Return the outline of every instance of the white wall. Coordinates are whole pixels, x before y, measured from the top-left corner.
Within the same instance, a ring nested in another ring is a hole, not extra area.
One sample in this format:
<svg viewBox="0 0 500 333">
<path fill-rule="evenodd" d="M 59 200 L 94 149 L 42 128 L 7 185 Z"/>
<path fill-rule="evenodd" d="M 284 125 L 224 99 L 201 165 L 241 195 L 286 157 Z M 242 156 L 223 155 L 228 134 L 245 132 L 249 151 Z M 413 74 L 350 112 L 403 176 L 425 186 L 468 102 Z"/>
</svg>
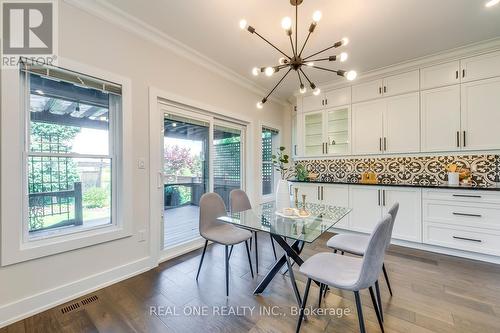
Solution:
<svg viewBox="0 0 500 333">
<path fill-rule="evenodd" d="M 261 110 L 255 109 L 255 103 L 262 97 L 207 69 L 178 56 L 172 52 L 72 6 L 64 2 L 59 3 L 59 56 L 96 67 L 130 78 L 132 82 L 133 128 L 133 146 L 126 149 L 132 149 L 135 160 L 142 158 L 148 160 L 149 143 L 148 90 L 150 86 L 231 112 L 244 114 L 253 124 L 255 142 L 249 142 L 248 147 L 253 150 L 254 161 L 249 161 L 250 166 L 260 163 L 259 123 L 265 123 L 282 127 L 283 143 L 288 145 L 290 141 L 290 109 L 270 102 Z M 86 278 L 100 276 L 101 283 L 114 274 L 99 276 L 104 272 L 149 257 L 149 242 L 138 242 L 137 236 L 61 254 L 0 268 L 0 327 L 23 312 L 28 314 L 38 306 L 43 307 L 74 296 L 92 287 L 94 283 L 68 285 Z M 139 170 L 134 166 L 133 184 L 134 202 L 134 231 L 148 228 L 149 218 L 149 169 Z M 259 173 L 258 168 L 253 168 L 254 175 L 248 181 L 253 184 Z M 254 186 L 252 197 L 257 199 L 260 186 Z M 66 285 L 65 289 L 59 288 Z"/>
</svg>

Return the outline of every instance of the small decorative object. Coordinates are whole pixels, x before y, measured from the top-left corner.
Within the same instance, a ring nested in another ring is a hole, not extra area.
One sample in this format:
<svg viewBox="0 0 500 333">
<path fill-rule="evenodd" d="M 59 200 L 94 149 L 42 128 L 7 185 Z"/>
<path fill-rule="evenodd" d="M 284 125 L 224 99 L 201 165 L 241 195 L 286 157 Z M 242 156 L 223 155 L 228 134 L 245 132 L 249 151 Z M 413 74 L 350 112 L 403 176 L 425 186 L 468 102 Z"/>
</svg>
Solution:
<svg viewBox="0 0 500 333">
<path fill-rule="evenodd" d="M 276 155 L 272 155 L 272 161 L 274 169 L 279 172 L 281 177 L 278 182 L 276 192 L 276 207 L 279 212 L 284 208 L 290 208 L 290 196 L 288 184 L 287 179 L 293 175 L 294 171 L 288 166 L 289 160 L 289 156 L 285 152 L 285 147 L 279 147 Z"/>
<path fill-rule="evenodd" d="M 313 181 L 317 180 L 317 179 L 319 176 L 319 174 L 315 173 L 309 173 L 308 175 L 308 179 L 311 181 Z"/>
<path fill-rule="evenodd" d="M 446 170 L 448 171 L 448 184 L 453 185 L 459 185 L 461 180 L 464 184 L 469 184 L 471 180 L 471 173 L 469 169 L 460 167 L 457 164 L 453 163 L 446 166 Z"/>
<path fill-rule="evenodd" d="M 282 210 L 283 214 L 283 215 L 287 216 L 291 216 L 295 215 L 296 212 L 295 209 L 291 208 L 285 208 Z"/>
<path fill-rule="evenodd" d="M 299 203 L 298 200 L 298 192 L 299 190 L 296 186 L 294 189 L 294 200 L 295 208 L 298 208 Z"/>
<path fill-rule="evenodd" d="M 301 164 L 297 164 L 296 169 L 296 179 L 299 181 L 306 181 L 308 178 L 309 174 L 306 168 Z"/>
<path fill-rule="evenodd" d="M 367 184 L 377 184 L 378 182 L 377 174 L 375 172 L 371 171 L 367 171 L 362 173 L 360 183 Z"/>
<path fill-rule="evenodd" d="M 451 185 L 459 185 L 459 173 L 457 172 L 448 172 L 448 184 Z"/>
</svg>

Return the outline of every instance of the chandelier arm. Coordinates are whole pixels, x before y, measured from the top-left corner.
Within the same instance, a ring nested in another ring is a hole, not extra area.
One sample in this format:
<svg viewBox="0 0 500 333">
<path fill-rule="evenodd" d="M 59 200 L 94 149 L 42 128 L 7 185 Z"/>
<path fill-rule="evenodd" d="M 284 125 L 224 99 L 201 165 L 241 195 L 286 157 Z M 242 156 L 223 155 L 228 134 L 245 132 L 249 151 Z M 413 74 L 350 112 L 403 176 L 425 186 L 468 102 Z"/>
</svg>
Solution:
<svg viewBox="0 0 500 333">
<path fill-rule="evenodd" d="M 296 71 L 299 79 L 300 85 L 301 88 L 303 85 L 302 79 L 299 71 Z"/>
<path fill-rule="evenodd" d="M 295 49 L 294 53 L 296 57 L 297 56 L 298 44 L 298 0 L 295 5 L 295 11 L 296 17 L 295 21 L 296 25 L 295 34 Z"/>
<path fill-rule="evenodd" d="M 279 52 L 289 59 L 291 59 L 291 57 L 289 56 L 273 44 L 268 40 L 261 35 L 256 31 L 254 31 L 255 34 L 267 43 L 274 48 Z"/>
<path fill-rule="evenodd" d="M 313 62 L 328 61 L 333 61 L 329 59 L 331 58 L 327 57 L 329 58 L 322 58 L 318 59 L 308 60 L 308 62 Z"/>
<path fill-rule="evenodd" d="M 309 66 L 309 67 L 317 69 L 331 72 L 339 74 L 339 72 L 343 72 L 342 71 L 338 70 L 335 70 L 322 67 L 314 66 Z"/>
<path fill-rule="evenodd" d="M 299 69 L 300 71 L 304 76 L 309 83 L 310 85 L 314 85 L 308 77 L 304 72 L 302 69 L 302 68 Z"/>
<path fill-rule="evenodd" d="M 291 46 L 293 53 L 294 57 L 296 57 L 296 51 L 292 40 L 292 36 L 290 34 L 289 37 L 289 41 L 290 39 Z"/>
<path fill-rule="evenodd" d="M 342 42 L 338 42 L 333 45 L 322 50 L 304 58 L 303 60 L 306 60 L 314 56 L 324 52 L 333 48 L 336 48 L 341 46 L 342 44 Z"/>
<path fill-rule="evenodd" d="M 299 54 L 299 58 L 301 56 L 304 49 L 308 41 L 311 34 L 311 32 L 309 32 L 303 45 Z"/>
<path fill-rule="evenodd" d="M 290 72 L 292 69 L 290 68 L 277 83 L 264 99 L 264 100 L 268 100 L 267 99 L 275 90 L 281 83 Z"/>
</svg>

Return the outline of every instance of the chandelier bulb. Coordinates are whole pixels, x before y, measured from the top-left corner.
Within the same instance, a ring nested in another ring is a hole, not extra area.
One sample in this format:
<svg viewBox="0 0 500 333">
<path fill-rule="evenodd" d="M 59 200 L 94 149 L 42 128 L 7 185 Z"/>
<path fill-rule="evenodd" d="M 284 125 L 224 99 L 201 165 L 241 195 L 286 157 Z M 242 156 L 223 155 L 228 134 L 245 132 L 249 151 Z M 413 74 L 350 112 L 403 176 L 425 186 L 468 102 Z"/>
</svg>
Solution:
<svg viewBox="0 0 500 333">
<path fill-rule="evenodd" d="M 348 54 L 346 52 L 342 52 L 340 55 L 340 60 L 341 62 L 345 62 L 348 58 Z"/>
<path fill-rule="evenodd" d="M 244 30 L 245 29 L 248 27 L 247 21 L 245 19 L 241 19 L 239 23 L 239 25 L 240 29 Z"/>
<path fill-rule="evenodd" d="M 321 93 L 321 89 L 320 88 L 316 88 L 315 90 L 314 88 L 313 95 L 317 96 Z"/>
<path fill-rule="evenodd" d="M 280 65 L 284 65 L 286 63 L 286 59 L 284 57 L 280 57 L 282 58 L 279 58 L 278 62 Z"/>
<path fill-rule="evenodd" d="M 346 76 L 347 80 L 351 81 L 355 79 L 356 79 L 357 75 L 357 72 L 353 70 L 346 72 L 345 74 L 345 78 Z"/>
<path fill-rule="evenodd" d="M 274 68 L 271 67 L 267 67 L 265 70 L 265 75 L 269 77 L 273 75 L 275 71 Z"/>
<path fill-rule="evenodd" d="M 314 66 L 314 62 L 310 62 L 306 63 L 307 66 L 312 67 Z"/>
<path fill-rule="evenodd" d="M 321 20 L 322 16 L 322 15 L 321 11 L 318 10 L 313 13 L 313 17 L 312 17 L 314 22 L 317 23 Z"/>
<path fill-rule="evenodd" d="M 260 102 L 257 102 L 256 106 L 258 109 L 262 109 L 263 107 L 263 103 L 259 101 Z"/>
<path fill-rule="evenodd" d="M 284 17 L 281 22 L 281 25 L 283 29 L 289 31 L 292 25 L 292 21 L 290 17 Z"/>
<path fill-rule="evenodd" d="M 347 37 L 343 37 L 345 38 L 342 38 L 341 43 L 342 41 L 342 46 L 345 46 L 349 44 L 349 39 Z"/>
<path fill-rule="evenodd" d="M 307 89 L 306 88 L 302 83 L 299 90 L 299 92 L 302 94 L 306 93 Z"/>
<path fill-rule="evenodd" d="M 258 76 L 260 71 L 259 68 L 255 67 L 252 69 L 252 73 L 254 76 Z"/>
</svg>

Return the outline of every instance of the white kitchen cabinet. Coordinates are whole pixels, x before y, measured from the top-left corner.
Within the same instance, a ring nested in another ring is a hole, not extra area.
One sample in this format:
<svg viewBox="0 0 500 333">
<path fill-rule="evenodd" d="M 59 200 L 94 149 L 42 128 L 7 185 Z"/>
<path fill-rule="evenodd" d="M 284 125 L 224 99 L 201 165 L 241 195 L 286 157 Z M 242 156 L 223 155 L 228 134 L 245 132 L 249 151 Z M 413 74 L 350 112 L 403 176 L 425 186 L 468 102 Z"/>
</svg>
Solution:
<svg viewBox="0 0 500 333">
<path fill-rule="evenodd" d="M 382 205 L 381 191 L 379 187 L 375 186 L 349 185 L 349 202 L 352 210 L 350 214 L 350 230 L 366 233 L 371 233 L 381 217 L 381 203 Z"/>
<path fill-rule="evenodd" d="M 385 153 L 407 153 L 420 151 L 420 123 L 419 100 L 419 92 L 392 97 L 386 100 L 386 109 L 384 115 L 384 137 L 383 148 Z"/>
<path fill-rule="evenodd" d="M 305 183 L 295 182 L 297 183 L 292 183 L 292 187 L 291 192 L 293 197 L 294 193 L 294 188 L 298 188 L 299 189 L 298 194 L 298 199 L 301 204 L 302 201 L 302 195 L 306 195 L 306 203 L 320 203 L 321 201 L 321 192 L 320 185 L 316 184 L 309 183 Z"/>
<path fill-rule="evenodd" d="M 383 82 L 380 78 L 379 80 L 370 81 L 368 82 L 355 85 L 352 86 L 352 99 L 353 103 L 369 100 L 377 98 L 382 97 L 382 92 Z"/>
<path fill-rule="evenodd" d="M 461 85 L 461 113 L 462 135 L 462 150 L 479 150 L 500 149 L 500 132 L 499 128 L 500 120 L 500 78 L 494 78 L 485 80 L 470 82 Z"/>
<path fill-rule="evenodd" d="M 373 154 L 382 153 L 382 139 L 384 135 L 383 130 L 383 117 L 386 107 L 386 100 L 376 100 L 352 105 L 352 122 L 353 134 L 352 150 L 354 154 Z"/>
<path fill-rule="evenodd" d="M 350 107 L 344 106 L 326 110 L 325 134 L 326 136 L 325 140 L 327 144 L 326 147 L 326 155 L 345 155 L 350 153 L 351 118 Z"/>
<path fill-rule="evenodd" d="M 302 98 L 302 111 L 305 112 L 314 111 L 322 109 L 324 106 L 324 98 L 323 94 L 322 94 L 318 96 L 312 95 L 306 96 Z"/>
<path fill-rule="evenodd" d="M 461 60 L 461 82 L 468 82 L 477 80 L 490 78 L 500 76 L 500 51 L 467 58 Z"/>
<path fill-rule="evenodd" d="M 296 112 L 292 112 L 291 127 L 291 139 L 292 143 L 291 150 L 292 157 L 297 157 L 298 155 L 298 139 L 297 141 L 298 135 L 298 130 L 297 132 L 298 127 L 298 123 L 297 119 L 298 117 Z"/>
<path fill-rule="evenodd" d="M 304 145 L 303 148 L 303 152 L 304 156 L 317 156 L 326 154 L 324 135 L 324 111 L 317 111 L 315 112 L 310 112 L 303 114 L 303 141 Z"/>
<path fill-rule="evenodd" d="M 349 202 L 349 185 L 332 184 L 322 184 L 323 189 L 322 198 L 322 202 L 327 205 L 333 206 L 344 207 L 350 207 Z M 349 229 L 349 214 L 340 221 L 333 226 L 333 228 L 342 229 Z"/>
<path fill-rule="evenodd" d="M 390 153 L 399 153 L 416 152 L 420 151 L 420 123 L 419 100 L 418 93 L 409 93 L 411 94 L 402 95 L 353 105 L 352 114 L 353 122 L 352 126 L 353 130 L 353 146 L 352 150 L 354 154 L 380 154 L 385 152 Z"/>
<path fill-rule="evenodd" d="M 382 88 L 383 96 L 385 97 L 403 94 L 420 90 L 419 89 L 419 70 L 415 70 L 410 72 L 386 77 L 383 81 L 383 90 Z"/>
<path fill-rule="evenodd" d="M 454 85 L 434 89 L 421 91 L 421 133 L 422 151 L 428 152 L 447 151 L 452 151 L 459 150 L 461 145 L 460 133 L 461 129 L 460 116 L 460 85 Z"/>
<path fill-rule="evenodd" d="M 343 106 L 350 104 L 351 100 L 351 87 L 345 87 L 345 88 L 328 91 L 317 96 L 313 95 L 306 96 L 302 98 L 302 106 L 303 112 L 307 112 L 319 110 L 332 107 Z"/>
<path fill-rule="evenodd" d="M 421 83 L 420 88 L 423 90 L 435 88 L 460 83 L 460 61 L 454 61 L 445 63 L 420 69 L 420 77 Z"/>
<path fill-rule="evenodd" d="M 382 188 L 382 211 L 383 215 L 387 214 L 389 209 L 397 202 L 399 203 L 399 211 L 394 225 L 392 237 L 393 239 L 397 239 L 421 243 L 422 241 L 422 233 L 421 206 L 422 202 L 421 189 L 417 188 L 403 188 L 389 187 L 387 188 Z"/>
</svg>

